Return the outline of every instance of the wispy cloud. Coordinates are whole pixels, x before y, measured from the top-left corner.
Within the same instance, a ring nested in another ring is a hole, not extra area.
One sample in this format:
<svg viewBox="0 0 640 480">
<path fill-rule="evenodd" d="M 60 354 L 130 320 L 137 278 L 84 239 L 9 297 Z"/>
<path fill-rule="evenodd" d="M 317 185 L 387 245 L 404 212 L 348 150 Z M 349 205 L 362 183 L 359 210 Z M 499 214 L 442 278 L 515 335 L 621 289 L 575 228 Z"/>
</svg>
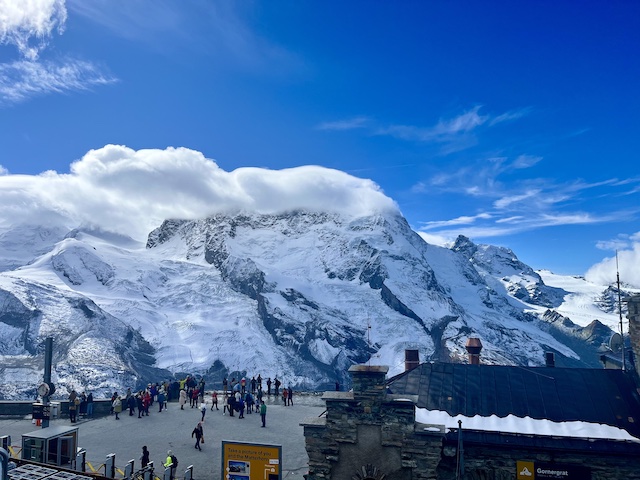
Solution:
<svg viewBox="0 0 640 480">
<path fill-rule="evenodd" d="M 0 107 L 22 102 L 31 97 L 51 93 L 65 93 L 75 90 L 88 90 L 94 86 L 112 83 L 116 81 L 114 77 L 101 71 L 99 67 L 91 62 L 64 57 L 55 61 L 50 60 L 43 62 L 39 60 L 40 54 L 49 44 L 55 32 L 60 34 L 64 32 L 67 14 L 64 0 L 33 0 L 22 2 L 13 2 L 9 0 L 0 0 L 0 45 L 12 45 L 17 48 L 19 58 L 13 61 L 0 64 Z"/>
<path fill-rule="evenodd" d="M 358 116 L 358 117 L 330 122 L 324 122 L 318 125 L 316 129 L 323 130 L 329 130 L 340 131 L 357 129 L 366 127 L 370 122 L 370 118 L 363 116 Z"/>
<path fill-rule="evenodd" d="M 67 59 L 61 63 L 28 61 L 24 60 L 6 64 L 0 64 L 0 105 L 15 104 L 35 96 L 51 93 L 63 93 L 80 90 L 88 90 L 95 86 L 105 85 L 118 81 L 114 77 L 103 72 L 91 63 L 73 59 Z"/>
<path fill-rule="evenodd" d="M 317 127 L 322 130 L 342 130 L 367 129 L 370 134 L 380 136 L 387 136 L 404 141 L 435 144 L 440 146 L 440 153 L 445 155 L 470 148 L 479 142 L 475 132 L 482 127 L 487 128 L 523 117 L 529 113 L 529 109 L 516 110 L 496 115 L 486 114 L 481 114 L 482 105 L 478 105 L 450 118 L 440 118 L 434 125 L 426 126 L 399 124 L 380 124 L 367 117 L 354 117 L 341 120 L 324 122 Z M 522 157 L 519 168 L 524 168 L 527 163 L 533 165 L 536 157 Z"/>
<path fill-rule="evenodd" d="M 376 134 L 381 135 L 389 135 L 404 140 L 424 142 L 437 142 L 441 143 L 453 141 L 456 136 L 467 134 L 488 121 L 489 115 L 479 115 L 480 106 L 477 106 L 472 109 L 450 119 L 440 119 L 436 125 L 429 127 L 422 127 L 406 125 L 393 125 L 381 127 L 377 129 Z"/>
<path fill-rule="evenodd" d="M 488 213 L 483 213 L 473 216 L 463 216 L 455 218 L 450 220 L 444 221 L 440 221 L 426 222 L 424 225 L 424 229 L 435 228 L 447 227 L 461 225 L 466 225 L 473 224 L 476 220 L 480 219 L 485 220 L 489 219 L 493 216 Z"/>
<path fill-rule="evenodd" d="M 240 2 L 188 2 L 188 6 L 172 0 L 140 0 L 115 3 L 111 0 L 69 0 L 70 11 L 108 29 L 111 34 L 145 45 L 149 49 L 160 52 L 178 48 L 187 48 L 216 59 L 219 68 L 230 66 L 248 71 L 257 71 L 262 75 L 290 75 L 294 72 L 305 71 L 304 60 L 271 39 L 260 36 L 247 20 L 246 11 L 252 9 L 251 4 Z"/>
<path fill-rule="evenodd" d="M 590 225 L 628 221 L 640 215 L 640 210 L 604 208 L 598 200 L 604 197 L 613 197 L 625 194 L 640 184 L 640 179 L 634 178 L 621 180 L 616 178 L 588 182 L 581 179 L 562 182 L 549 178 L 526 178 L 523 171 L 543 161 L 541 156 L 522 154 L 514 157 L 496 156 L 465 163 L 460 169 L 452 167 L 450 171 L 441 171 L 429 178 L 416 183 L 411 189 L 411 193 L 428 196 L 448 195 L 460 198 L 460 205 L 472 208 L 474 212 L 441 219 L 432 219 L 419 224 L 418 230 L 451 243 L 460 234 L 474 239 L 498 237 L 553 227 L 572 225 Z M 611 246 L 614 242 L 601 242 L 602 249 Z M 616 245 L 622 242 L 617 238 Z"/>
<path fill-rule="evenodd" d="M 492 126 L 500 123 L 505 122 L 513 121 L 528 115 L 531 111 L 531 108 L 527 107 L 522 109 L 510 111 L 493 117 L 489 123 Z"/>
</svg>

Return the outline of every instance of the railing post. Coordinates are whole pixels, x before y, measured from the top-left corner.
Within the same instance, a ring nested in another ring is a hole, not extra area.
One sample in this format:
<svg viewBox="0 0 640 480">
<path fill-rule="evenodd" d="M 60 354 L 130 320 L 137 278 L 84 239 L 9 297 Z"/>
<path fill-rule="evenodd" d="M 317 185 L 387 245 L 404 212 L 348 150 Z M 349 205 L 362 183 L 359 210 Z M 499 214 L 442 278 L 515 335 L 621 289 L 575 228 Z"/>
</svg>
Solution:
<svg viewBox="0 0 640 480">
<path fill-rule="evenodd" d="M 170 467 L 165 467 L 163 476 L 163 480 L 172 480 L 171 476 L 172 466 L 168 466 Z"/>
<path fill-rule="evenodd" d="M 146 480 L 153 480 L 154 474 L 154 468 L 153 463 L 151 460 L 147 465 L 143 471 L 143 479 Z"/>
<path fill-rule="evenodd" d="M 131 479 L 133 475 L 134 469 L 134 461 L 132 458 L 127 464 L 125 467 L 124 474 L 124 478 L 127 479 Z"/>
<path fill-rule="evenodd" d="M 11 445 L 11 436 L 9 435 L 2 435 L 4 436 L 0 436 L 0 448 L 4 449 L 8 452 Z"/>
<path fill-rule="evenodd" d="M 79 449 L 77 453 L 76 452 L 75 463 L 75 470 L 79 472 L 86 472 L 86 450 L 84 449 Z"/>
<path fill-rule="evenodd" d="M 0 480 L 7 480 L 8 478 L 8 468 L 9 456 L 8 452 L 4 449 L 0 447 Z"/>
<path fill-rule="evenodd" d="M 116 454 L 112 453 L 107 455 L 105 465 L 105 477 L 111 478 L 115 478 L 115 455 Z"/>
<path fill-rule="evenodd" d="M 189 465 L 185 471 L 184 474 L 184 480 L 192 480 L 193 478 L 193 465 Z"/>
</svg>

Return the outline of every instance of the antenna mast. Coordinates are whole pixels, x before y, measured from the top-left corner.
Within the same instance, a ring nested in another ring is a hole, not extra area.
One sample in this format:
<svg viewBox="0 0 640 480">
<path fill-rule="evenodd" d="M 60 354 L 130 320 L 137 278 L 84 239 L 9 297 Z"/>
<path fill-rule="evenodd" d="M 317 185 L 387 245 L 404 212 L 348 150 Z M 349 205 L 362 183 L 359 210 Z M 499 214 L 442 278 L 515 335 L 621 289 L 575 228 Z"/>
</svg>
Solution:
<svg viewBox="0 0 640 480">
<path fill-rule="evenodd" d="M 624 343 L 623 320 L 622 311 L 621 294 L 620 279 L 618 261 L 618 252 L 616 249 L 616 263 L 617 279 L 618 301 L 619 317 L 621 341 L 622 365 L 622 370 L 625 371 L 626 369 L 625 348 Z"/>
</svg>

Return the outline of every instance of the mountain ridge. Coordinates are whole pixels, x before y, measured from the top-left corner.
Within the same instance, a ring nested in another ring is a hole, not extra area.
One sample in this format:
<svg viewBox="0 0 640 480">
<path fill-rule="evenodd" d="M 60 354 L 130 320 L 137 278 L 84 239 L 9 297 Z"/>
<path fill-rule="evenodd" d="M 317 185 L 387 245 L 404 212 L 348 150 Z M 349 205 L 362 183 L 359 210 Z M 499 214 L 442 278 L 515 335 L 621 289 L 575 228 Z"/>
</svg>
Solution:
<svg viewBox="0 0 640 480">
<path fill-rule="evenodd" d="M 51 244 L 32 243 L 12 258 L 31 258 L 16 268 L 8 267 L 0 273 L 0 294 L 12 301 L 0 302 L 0 355 L 13 369 L 0 369 L 0 380 L 11 385 L 0 390 L 0 398 L 32 394 L 39 374 L 35 365 L 45 334 L 68 339 L 58 351 L 54 377 L 63 388 L 88 389 L 103 392 L 188 372 L 213 378 L 231 372 L 277 376 L 298 388 L 328 388 L 336 380 L 345 383 L 348 365 L 370 361 L 390 365 L 392 374 L 401 372 L 405 348 L 418 348 L 422 360 L 466 361 L 465 342 L 469 336 L 479 336 L 484 343 L 483 362 L 534 365 L 543 364 L 545 351 L 553 351 L 569 366 L 597 366 L 597 347 L 609 336 L 612 313 L 596 309 L 609 320 L 587 331 L 588 322 L 570 327 L 570 316 L 560 308 L 572 292 L 545 284 L 542 276 L 518 260 L 510 249 L 476 244 L 461 236 L 450 249 L 424 243 L 400 214 L 384 213 L 359 217 L 299 210 L 277 214 L 218 214 L 199 220 L 167 220 L 148 234 L 146 244 L 98 229 L 74 228 L 51 237 Z M 81 364 L 77 352 L 83 352 L 90 365 L 113 364 L 111 369 L 72 369 Z M 98 338 L 103 338 L 110 360 L 93 351 Z M 32 316 L 58 324 L 58 330 L 43 328 Z M 82 329 L 97 322 L 103 324 L 94 335 Z M 0 240 L 17 245 L 6 231 Z M 17 369 L 20 360 L 30 359 L 24 370 Z M 605 285 L 598 298 L 607 298 Z M 16 371 L 25 381 L 15 382 Z M 29 303 L 29 293 L 39 301 Z"/>
</svg>

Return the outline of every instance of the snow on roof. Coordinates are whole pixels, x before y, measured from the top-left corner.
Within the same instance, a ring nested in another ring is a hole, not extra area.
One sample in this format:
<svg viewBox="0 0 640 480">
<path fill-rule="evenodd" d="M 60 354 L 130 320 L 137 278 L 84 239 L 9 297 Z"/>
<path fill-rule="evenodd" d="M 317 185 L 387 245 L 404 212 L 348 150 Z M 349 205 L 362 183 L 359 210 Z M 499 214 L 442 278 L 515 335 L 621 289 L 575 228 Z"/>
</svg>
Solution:
<svg viewBox="0 0 640 480">
<path fill-rule="evenodd" d="M 424 408 L 416 408 L 416 421 L 421 423 L 443 425 L 447 428 L 459 428 L 458 421 L 461 420 L 463 429 L 546 436 L 618 440 L 634 441 L 640 443 L 640 439 L 632 436 L 625 430 L 607 425 L 577 421 L 555 422 L 549 420 L 535 419 L 528 417 L 521 418 L 511 415 L 501 418 L 495 415 L 484 417 L 480 416 L 468 417 L 461 415 L 451 416 L 446 411 L 428 410 Z"/>
</svg>

